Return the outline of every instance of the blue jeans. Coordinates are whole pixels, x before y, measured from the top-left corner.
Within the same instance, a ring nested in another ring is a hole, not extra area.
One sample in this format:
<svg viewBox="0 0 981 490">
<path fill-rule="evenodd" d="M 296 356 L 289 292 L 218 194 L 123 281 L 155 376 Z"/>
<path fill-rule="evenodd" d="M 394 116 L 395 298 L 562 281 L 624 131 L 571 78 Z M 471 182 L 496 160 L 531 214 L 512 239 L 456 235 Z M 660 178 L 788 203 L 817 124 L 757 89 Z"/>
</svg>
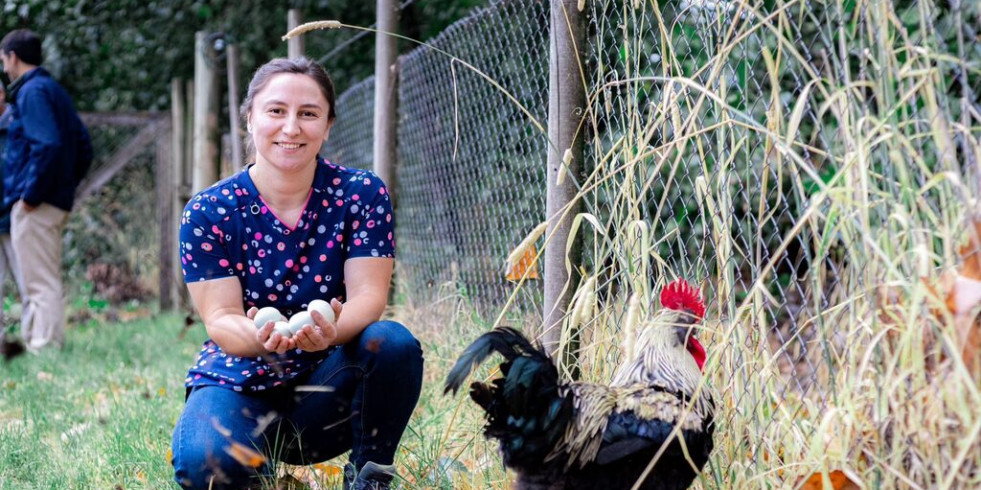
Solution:
<svg viewBox="0 0 981 490">
<path fill-rule="evenodd" d="M 380 321 L 370 325 L 356 338 L 332 352 L 307 378 L 290 388 L 257 393 L 240 393 L 223 387 L 209 386 L 193 389 L 174 431 L 172 446 L 175 479 L 183 488 L 247 488 L 271 481 L 271 460 L 303 465 L 324 461 L 351 450 L 350 461 L 359 468 L 369 461 L 381 464 L 392 464 L 397 447 L 419 397 L 422 382 L 423 360 L 421 345 L 403 325 L 389 321 Z M 262 454 L 267 459 L 250 458 L 251 452 L 238 451 L 238 460 L 231 453 L 243 448 Z"/>
</svg>

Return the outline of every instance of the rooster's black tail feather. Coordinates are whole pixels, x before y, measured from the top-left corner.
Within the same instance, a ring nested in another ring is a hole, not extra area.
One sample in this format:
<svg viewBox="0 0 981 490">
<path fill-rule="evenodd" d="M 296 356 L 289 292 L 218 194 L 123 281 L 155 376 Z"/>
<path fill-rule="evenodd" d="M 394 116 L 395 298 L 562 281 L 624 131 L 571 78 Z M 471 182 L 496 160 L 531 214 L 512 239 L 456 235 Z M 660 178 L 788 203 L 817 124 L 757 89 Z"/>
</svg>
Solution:
<svg viewBox="0 0 981 490">
<path fill-rule="evenodd" d="M 557 368 L 543 349 L 535 346 L 517 330 L 507 327 L 501 327 L 482 335 L 465 350 L 449 373 L 445 392 L 456 392 L 474 368 L 494 352 L 501 354 L 506 360 L 500 364 L 502 376 L 488 383 L 471 383 L 470 396 L 486 413 L 485 435 L 500 441 L 505 465 L 514 468 L 528 468 L 540 465 L 560 440 L 574 412 L 571 392 L 562 394 Z"/>
<path fill-rule="evenodd" d="M 521 356 L 532 356 L 551 364 L 547 356 L 518 331 L 510 327 L 499 327 L 482 335 L 471 344 L 461 355 L 447 377 L 444 394 L 451 392 L 456 393 L 474 368 L 495 352 L 500 354 L 509 362 Z"/>
</svg>

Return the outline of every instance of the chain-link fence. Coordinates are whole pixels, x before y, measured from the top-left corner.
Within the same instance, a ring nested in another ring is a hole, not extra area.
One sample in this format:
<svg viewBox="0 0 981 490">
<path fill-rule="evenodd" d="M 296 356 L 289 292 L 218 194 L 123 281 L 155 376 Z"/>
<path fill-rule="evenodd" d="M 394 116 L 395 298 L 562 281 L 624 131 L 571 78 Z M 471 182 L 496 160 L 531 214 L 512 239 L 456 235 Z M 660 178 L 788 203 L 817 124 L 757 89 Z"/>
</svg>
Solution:
<svg viewBox="0 0 981 490">
<path fill-rule="evenodd" d="M 514 287 L 506 278 L 505 258 L 513 247 L 544 218 L 546 137 L 538 128 L 544 126 L 547 110 L 548 58 L 548 5 L 534 2 L 500 2 L 453 25 L 426 46 L 415 50 L 399 59 L 398 160 L 398 218 L 398 279 L 400 287 L 422 301 L 433 296 L 446 283 L 472 299 L 479 309 L 503 305 Z M 371 146 L 371 98 L 368 80 L 344 93 L 338 100 L 339 117 L 327 146 L 326 156 L 346 166 L 361 162 L 345 160 L 345 154 L 364 155 L 370 168 Z M 522 310 L 541 311 L 540 282 L 523 289 Z M 349 101 L 367 111 L 361 114 L 348 113 Z M 515 99 L 534 116 L 534 122 L 508 96 Z M 485 76 L 499 83 L 502 89 L 494 87 Z M 460 56 L 456 61 L 444 53 Z M 355 126 L 368 132 L 356 132 Z"/>
<path fill-rule="evenodd" d="M 594 167 L 621 166 L 612 179 L 597 182 L 595 199 L 586 203 L 590 211 L 623 223 L 637 219 L 650 225 L 658 274 L 702 280 L 725 336 L 713 338 L 731 352 L 719 355 L 724 382 L 715 385 L 733 409 L 719 425 L 726 430 L 750 426 L 738 447 L 716 461 L 726 475 L 746 467 L 746 475 L 757 475 L 788 463 L 771 456 L 792 446 L 807 446 L 819 423 L 811 417 L 855 401 L 840 394 L 855 373 L 855 359 L 872 354 L 888 361 L 893 353 L 875 346 L 888 321 L 875 325 L 882 304 L 875 298 L 887 284 L 910 290 L 909 276 L 927 278 L 929 268 L 901 258 L 910 239 L 939 265 L 956 263 L 954 236 L 976 190 L 973 185 L 931 186 L 945 175 L 970 176 L 975 173 L 980 75 L 966 68 L 981 61 L 977 38 L 978 6 L 899 1 L 865 6 L 818 2 L 709 2 L 687 1 L 651 2 L 590 2 L 591 110 L 595 118 L 591 159 Z M 627 288 L 630 255 L 612 252 L 599 256 L 598 275 Z M 880 224 L 902 219 L 917 238 L 892 239 Z M 913 322 L 915 332 L 938 327 L 934 318 Z M 876 410 L 850 407 L 868 418 Z M 930 225 L 947 231 L 930 237 Z M 894 453 L 877 446 L 878 458 Z M 892 428 L 875 436 L 893 438 Z M 618 240 L 603 240 L 613 250 Z M 904 458 L 917 459 L 917 448 Z"/>
<path fill-rule="evenodd" d="M 869 357 L 887 365 L 899 357 L 881 340 L 899 326 L 881 312 L 893 302 L 909 310 L 915 335 L 944 329 L 930 308 L 913 308 L 918 277 L 929 283 L 932 269 L 959 263 L 956 253 L 964 216 L 977 194 L 981 77 L 981 6 L 975 3 L 898 0 L 871 3 L 670 0 L 663 2 L 600 0 L 584 3 L 588 27 L 583 59 L 588 98 L 583 136 L 587 143 L 585 166 L 577 181 L 583 190 L 583 208 L 599 225 L 581 227 L 585 275 L 597 278 L 597 295 L 619 323 L 626 313 L 613 305 L 636 285 L 638 255 L 658 283 L 682 276 L 701 285 L 710 305 L 708 316 L 720 380 L 715 387 L 729 408 L 718 427 L 730 432 L 726 450 L 713 461 L 715 483 L 745 482 L 782 471 L 794 461 L 778 455 L 813 451 L 811 436 L 835 425 L 819 420 L 823 412 L 851 410 L 856 420 L 876 419 L 872 405 L 879 366 L 868 369 Z M 514 289 L 503 262 L 513 248 L 544 218 L 546 137 L 538 128 L 546 124 L 548 93 L 548 1 L 502 0 L 462 21 L 399 60 L 398 187 L 399 284 L 409 297 L 425 301 L 444 283 L 464 292 L 491 320 Z M 924 452 L 898 440 L 920 437 L 881 423 L 856 439 L 866 461 L 890 461 L 922 482 L 930 478 L 909 468 Z M 370 154 L 345 149 L 370 144 L 370 124 L 354 121 L 362 133 L 344 127 L 344 113 L 332 138 L 344 135 L 336 150 L 370 160 Z M 540 282 L 528 281 L 516 301 L 527 311 L 542 312 Z M 370 120 L 371 104 L 362 85 L 341 100 L 356 99 Z M 970 475 L 980 464 L 972 458 L 970 464 L 936 469 Z M 470 63 L 502 86 L 500 90 L 462 62 Z M 633 249 L 637 236 L 647 237 L 647 248 Z M 829 452 L 844 461 L 855 454 Z"/>
<path fill-rule="evenodd" d="M 373 140 L 371 136 L 373 132 L 374 78 L 370 77 L 346 90 L 337 97 L 336 104 L 337 119 L 329 138 L 322 149 L 322 153 L 331 161 L 344 166 L 369 170 L 373 168 Z"/>
</svg>

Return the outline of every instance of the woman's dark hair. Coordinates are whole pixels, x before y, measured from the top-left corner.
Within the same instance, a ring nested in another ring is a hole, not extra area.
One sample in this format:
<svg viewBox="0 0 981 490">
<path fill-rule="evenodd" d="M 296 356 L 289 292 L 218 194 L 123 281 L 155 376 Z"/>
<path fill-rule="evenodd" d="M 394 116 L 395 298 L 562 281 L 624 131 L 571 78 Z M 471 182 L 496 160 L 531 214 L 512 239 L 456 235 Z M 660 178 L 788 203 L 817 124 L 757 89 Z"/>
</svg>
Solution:
<svg viewBox="0 0 981 490">
<path fill-rule="evenodd" d="M 297 74 L 306 75 L 313 79 L 319 86 L 328 104 L 328 121 L 332 122 L 336 116 L 334 86 L 329 76 L 321 65 L 305 57 L 295 58 L 276 58 L 266 63 L 257 69 L 249 85 L 247 93 L 240 107 L 240 116 L 247 122 L 248 117 L 255 95 L 265 87 L 273 76 L 280 74 Z"/>
<path fill-rule="evenodd" d="M 42 43 L 40 37 L 32 31 L 25 29 L 17 29 L 6 34 L 0 42 L 0 51 L 7 53 L 14 52 L 22 62 L 31 65 L 40 65 L 42 62 Z"/>
</svg>

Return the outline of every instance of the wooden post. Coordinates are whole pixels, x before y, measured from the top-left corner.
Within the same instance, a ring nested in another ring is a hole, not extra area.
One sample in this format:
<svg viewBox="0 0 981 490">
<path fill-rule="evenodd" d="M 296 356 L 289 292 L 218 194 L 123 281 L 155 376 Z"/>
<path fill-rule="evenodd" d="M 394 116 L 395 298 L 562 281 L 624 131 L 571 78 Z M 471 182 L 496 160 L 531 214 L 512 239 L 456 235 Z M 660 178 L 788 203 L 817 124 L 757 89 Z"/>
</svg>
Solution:
<svg viewBox="0 0 981 490">
<path fill-rule="evenodd" d="M 373 169 L 386 185 L 393 200 L 396 196 L 395 167 L 397 157 L 396 153 L 397 91 L 397 38 L 387 34 L 396 32 L 398 27 L 399 8 L 397 0 L 377 0 L 377 24 L 375 62 L 375 81 L 373 134 Z"/>
<path fill-rule="evenodd" d="M 288 40 L 288 57 L 291 58 L 299 57 L 304 55 L 305 48 L 304 43 L 304 36 L 297 36 Z M 302 15 L 298 9 L 290 9 L 288 12 L 287 32 L 298 26 L 302 23 Z"/>
<path fill-rule="evenodd" d="M 194 146 L 192 193 L 195 193 L 214 183 L 218 175 L 218 141 L 218 82 L 214 58 L 214 46 L 208 39 L 208 34 L 199 30 L 196 34 L 195 53 Z"/>
<path fill-rule="evenodd" d="M 181 177 L 181 183 L 179 200 L 186 202 L 191 196 L 191 192 L 193 179 L 194 155 L 194 130 L 195 80 L 187 80 L 184 105 L 185 109 L 185 122 L 183 132 L 183 162 Z"/>
<path fill-rule="evenodd" d="M 232 163 L 232 142 L 233 138 L 232 134 L 227 132 L 220 135 L 219 156 L 219 179 L 224 179 L 234 174 L 239 168 Z"/>
<path fill-rule="evenodd" d="M 544 267 L 544 330 L 541 341 L 548 352 L 557 348 L 561 335 L 562 321 L 567 311 L 575 286 L 565 266 L 567 258 L 574 268 L 580 263 L 581 249 L 578 245 L 574 246 L 566 258 L 566 248 L 571 228 L 571 223 L 581 204 L 568 207 L 576 194 L 572 176 L 578 176 L 583 158 L 583 140 L 574 136 L 585 111 L 585 90 L 580 73 L 578 52 L 584 41 L 584 17 L 577 7 L 578 0 L 551 0 L 548 134 L 551 143 L 548 149 L 546 215 L 548 221 L 547 236 L 551 236 L 545 252 Z M 571 151 L 572 158 L 568 168 L 564 168 L 563 157 L 567 149 Z M 556 185 L 559 171 L 569 172 L 561 185 Z"/>
<path fill-rule="evenodd" d="M 160 239 L 158 256 L 159 278 L 159 305 L 161 312 L 173 309 L 174 287 L 173 268 L 175 264 L 174 258 L 177 254 L 177 249 L 175 237 L 177 229 L 177 220 L 174 211 L 175 193 L 173 176 L 174 160 L 171 154 L 173 147 L 173 138 L 166 134 L 161 134 L 156 140 L 156 172 L 157 206 Z M 171 127 L 165 129 L 164 133 L 168 131 L 173 132 L 175 128 Z"/>
<path fill-rule="evenodd" d="M 227 68 L 228 90 L 229 118 L 231 139 L 230 143 L 231 147 L 231 163 L 233 171 L 236 171 L 244 166 L 244 161 L 242 147 L 242 141 L 243 135 L 240 128 L 239 97 L 239 88 L 238 81 L 239 61 L 238 46 L 234 44 L 230 44 L 227 48 Z"/>
<path fill-rule="evenodd" d="M 173 221 L 169 224 L 171 237 L 169 257 L 171 261 L 169 289 L 171 293 L 173 307 L 182 307 L 183 299 L 181 293 L 182 275 L 176 235 L 179 227 L 179 219 L 186 201 L 185 194 L 187 147 L 186 142 L 187 114 L 183 89 L 185 85 L 183 79 L 173 78 L 171 84 L 171 147 L 172 171 L 171 175 L 172 191 L 170 203 L 171 216 Z M 161 296 L 164 289 L 163 281 L 165 269 L 161 266 Z M 161 202 L 162 207 L 168 204 Z M 163 241 L 163 232 L 160 237 Z M 167 245 L 162 243 L 162 247 Z"/>
</svg>

